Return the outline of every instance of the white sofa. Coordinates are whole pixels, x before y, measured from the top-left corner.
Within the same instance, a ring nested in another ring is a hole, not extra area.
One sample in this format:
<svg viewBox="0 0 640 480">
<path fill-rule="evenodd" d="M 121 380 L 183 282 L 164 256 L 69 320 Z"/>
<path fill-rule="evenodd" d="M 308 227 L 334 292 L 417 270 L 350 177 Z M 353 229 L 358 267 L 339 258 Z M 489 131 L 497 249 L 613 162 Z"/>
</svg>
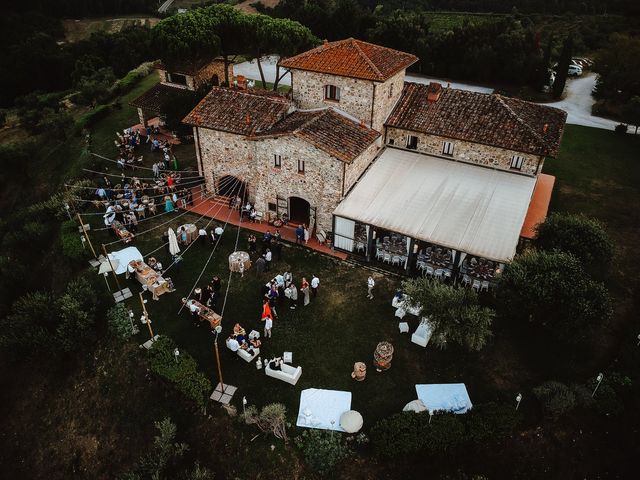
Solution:
<svg viewBox="0 0 640 480">
<path fill-rule="evenodd" d="M 244 360 L 249 363 L 253 361 L 260 353 L 260 349 L 258 348 L 252 348 L 252 349 L 254 353 L 252 356 L 248 350 L 240 349 L 237 352 L 238 356 Z"/>
<path fill-rule="evenodd" d="M 266 363 L 265 370 L 266 375 L 286 382 L 292 385 L 295 385 L 301 376 L 302 372 L 302 366 L 294 367 L 283 363 L 281 366 L 281 370 L 272 370 L 269 366 L 268 362 L 264 362 Z"/>
<path fill-rule="evenodd" d="M 423 317 L 420 324 L 416 330 L 412 335 L 411 340 L 414 343 L 423 347 L 426 347 L 431 337 L 432 333 L 432 328 L 427 319 Z"/>
</svg>

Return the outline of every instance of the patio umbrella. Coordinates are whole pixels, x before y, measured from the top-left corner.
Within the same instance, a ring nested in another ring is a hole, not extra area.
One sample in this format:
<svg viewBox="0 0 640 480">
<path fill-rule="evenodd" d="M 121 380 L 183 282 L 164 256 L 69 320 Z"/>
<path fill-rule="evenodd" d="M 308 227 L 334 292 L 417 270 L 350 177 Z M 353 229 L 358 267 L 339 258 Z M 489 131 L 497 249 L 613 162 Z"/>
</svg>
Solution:
<svg viewBox="0 0 640 480">
<path fill-rule="evenodd" d="M 169 250 L 172 256 L 173 255 L 177 255 L 180 251 L 175 232 L 172 228 L 169 228 L 168 232 L 169 238 Z"/>
</svg>

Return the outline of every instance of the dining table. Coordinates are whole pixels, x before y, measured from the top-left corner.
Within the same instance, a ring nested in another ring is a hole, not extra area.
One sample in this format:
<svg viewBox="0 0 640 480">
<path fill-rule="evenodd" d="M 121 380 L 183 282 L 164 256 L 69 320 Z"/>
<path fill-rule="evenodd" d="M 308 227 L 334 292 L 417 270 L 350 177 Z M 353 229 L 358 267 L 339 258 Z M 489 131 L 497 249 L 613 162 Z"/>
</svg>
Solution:
<svg viewBox="0 0 640 480">
<path fill-rule="evenodd" d="M 241 272 L 248 271 L 251 267 L 252 263 L 250 257 L 248 253 L 243 251 L 236 251 L 229 255 L 228 259 L 229 263 L 229 270 L 232 272 Z"/>
<path fill-rule="evenodd" d="M 179 226 L 176 232 L 176 234 L 179 240 L 181 235 L 181 231 L 183 228 L 186 230 L 187 236 L 186 244 L 190 244 L 190 243 L 198 238 L 198 230 L 195 224 L 184 224 Z"/>
</svg>

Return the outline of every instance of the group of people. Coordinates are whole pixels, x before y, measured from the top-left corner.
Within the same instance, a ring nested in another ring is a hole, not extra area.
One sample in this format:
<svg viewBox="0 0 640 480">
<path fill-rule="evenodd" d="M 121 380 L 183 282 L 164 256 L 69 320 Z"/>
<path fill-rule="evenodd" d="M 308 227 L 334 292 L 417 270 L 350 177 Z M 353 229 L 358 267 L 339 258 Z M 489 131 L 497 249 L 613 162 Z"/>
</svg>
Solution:
<svg viewBox="0 0 640 480">
<path fill-rule="evenodd" d="M 271 334 L 274 319 L 278 319 L 277 308 L 283 305 L 286 299 L 290 309 L 294 310 L 299 306 L 305 306 L 309 305 L 311 296 L 316 297 L 320 283 L 319 279 L 316 275 L 312 275 L 310 283 L 305 277 L 301 278 L 299 289 L 296 285 L 291 272 L 285 272 L 282 274 L 278 274 L 263 287 L 263 306 L 261 319 L 264 323 L 264 338 L 271 338 Z"/>
<path fill-rule="evenodd" d="M 233 328 L 233 332 L 227 339 L 227 347 L 234 353 L 241 349 L 246 351 L 253 356 L 254 353 L 253 348 L 260 348 L 261 342 L 259 338 L 255 337 L 247 336 L 245 329 L 238 323 L 236 323 Z"/>
<path fill-rule="evenodd" d="M 222 285 L 221 279 L 216 274 L 204 288 L 200 287 L 196 287 L 193 291 L 191 298 L 201 303 L 217 313 L 218 313 L 218 302 Z"/>
</svg>

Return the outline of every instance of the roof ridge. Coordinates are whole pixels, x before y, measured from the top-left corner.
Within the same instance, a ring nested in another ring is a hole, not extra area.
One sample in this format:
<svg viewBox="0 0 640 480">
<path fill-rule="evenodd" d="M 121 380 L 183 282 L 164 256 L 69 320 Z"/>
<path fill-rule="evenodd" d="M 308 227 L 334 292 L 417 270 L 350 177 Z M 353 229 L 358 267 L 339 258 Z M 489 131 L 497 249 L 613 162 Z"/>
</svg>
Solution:
<svg viewBox="0 0 640 480">
<path fill-rule="evenodd" d="M 292 132 L 294 135 L 306 128 L 315 122 L 322 117 L 327 113 L 328 109 L 322 109 L 318 115 L 312 115 L 310 119 L 305 122 L 297 128 Z"/>
<path fill-rule="evenodd" d="M 523 119 L 511 108 L 500 94 L 490 94 L 499 101 L 501 105 L 505 107 L 512 117 L 516 118 L 516 121 L 526 128 L 540 143 L 541 147 L 546 150 L 547 149 L 547 145 L 543 137 L 537 132 Z"/>
<path fill-rule="evenodd" d="M 378 76 L 380 78 L 384 78 L 384 76 L 371 60 L 363 51 L 358 43 L 359 41 L 355 39 L 351 38 L 350 39 L 352 44 L 353 44 L 360 54 L 364 58 L 367 63 L 374 71 Z"/>
</svg>

